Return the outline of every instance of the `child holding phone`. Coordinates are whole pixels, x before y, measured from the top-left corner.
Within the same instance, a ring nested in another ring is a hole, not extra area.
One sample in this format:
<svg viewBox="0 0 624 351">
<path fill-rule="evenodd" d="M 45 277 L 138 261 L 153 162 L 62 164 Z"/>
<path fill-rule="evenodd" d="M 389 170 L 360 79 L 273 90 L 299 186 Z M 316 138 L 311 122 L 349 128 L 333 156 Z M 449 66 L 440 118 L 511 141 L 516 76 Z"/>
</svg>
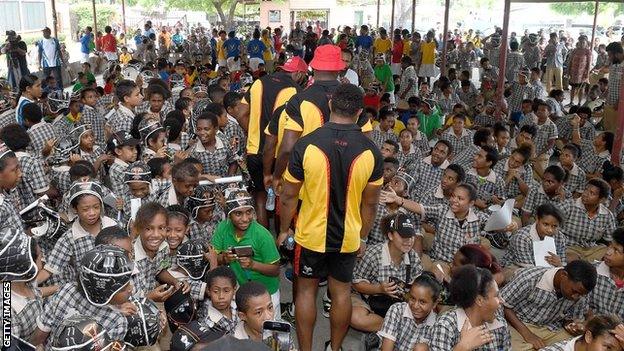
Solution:
<svg viewBox="0 0 624 351">
<path fill-rule="evenodd" d="M 239 284 L 243 284 L 249 281 L 256 281 L 262 283 L 266 288 L 271 296 L 277 315 L 279 315 L 279 304 L 280 300 L 279 289 L 279 264 L 280 256 L 271 233 L 256 221 L 252 197 L 247 191 L 239 189 L 230 192 L 226 201 L 227 219 L 220 222 L 215 231 L 212 239 L 212 243 L 218 255 L 219 264 L 230 266 L 236 275 Z M 247 251 L 243 246 L 251 246 L 252 253 Z"/>
</svg>

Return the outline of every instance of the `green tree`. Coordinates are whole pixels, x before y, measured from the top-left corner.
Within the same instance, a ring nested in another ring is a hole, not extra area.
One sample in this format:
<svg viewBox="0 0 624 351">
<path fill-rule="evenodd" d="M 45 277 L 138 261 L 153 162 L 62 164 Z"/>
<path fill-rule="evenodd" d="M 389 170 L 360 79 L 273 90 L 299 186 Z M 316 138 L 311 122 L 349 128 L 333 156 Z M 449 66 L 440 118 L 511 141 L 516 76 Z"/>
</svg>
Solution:
<svg viewBox="0 0 624 351">
<path fill-rule="evenodd" d="M 581 15 L 586 14 L 594 14 L 595 4 L 594 2 L 574 2 L 572 3 L 554 3 L 550 5 L 551 9 L 556 12 L 561 14 L 573 16 Z M 602 13 L 620 13 L 624 12 L 624 4 L 620 3 L 600 3 L 599 12 Z"/>
<path fill-rule="evenodd" d="M 71 11 L 78 21 L 78 25 L 80 29 L 84 28 L 87 26 L 93 26 L 93 12 L 91 2 L 90 2 L 76 4 L 71 6 Z M 117 16 L 118 10 L 117 5 L 103 4 L 97 4 L 97 21 L 98 29 L 103 30 L 104 27 L 114 22 Z"/>
<path fill-rule="evenodd" d="M 221 24 L 223 24 L 226 29 L 233 29 L 233 22 L 236 11 L 237 5 L 243 3 L 243 0 L 210 0 L 206 1 L 188 0 L 165 0 L 165 5 L 169 8 L 174 8 L 199 11 L 203 11 L 207 13 L 212 13 L 216 12 L 218 14 Z"/>
</svg>

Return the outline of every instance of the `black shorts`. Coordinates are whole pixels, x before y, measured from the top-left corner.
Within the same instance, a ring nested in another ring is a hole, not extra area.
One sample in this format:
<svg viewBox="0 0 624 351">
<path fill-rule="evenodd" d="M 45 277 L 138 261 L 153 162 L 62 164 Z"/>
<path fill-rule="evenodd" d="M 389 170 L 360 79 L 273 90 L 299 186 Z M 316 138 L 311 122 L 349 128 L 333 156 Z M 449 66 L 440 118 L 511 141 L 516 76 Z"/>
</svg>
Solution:
<svg viewBox="0 0 624 351">
<path fill-rule="evenodd" d="M 262 154 L 248 154 L 246 160 L 247 166 L 250 177 L 253 184 L 250 191 L 254 192 L 261 191 L 265 191 L 264 182 L 263 165 Z"/>
<path fill-rule="evenodd" d="M 312 251 L 296 244 L 295 251 L 295 256 L 293 264 L 296 275 L 301 277 L 318 279 L 322 278 L 331 277 L 343 283 L 348 283 L 352 281 L 353 273 L 358 251 L 351 253 L 329 252 L 323 253 Z"/>
</svg>

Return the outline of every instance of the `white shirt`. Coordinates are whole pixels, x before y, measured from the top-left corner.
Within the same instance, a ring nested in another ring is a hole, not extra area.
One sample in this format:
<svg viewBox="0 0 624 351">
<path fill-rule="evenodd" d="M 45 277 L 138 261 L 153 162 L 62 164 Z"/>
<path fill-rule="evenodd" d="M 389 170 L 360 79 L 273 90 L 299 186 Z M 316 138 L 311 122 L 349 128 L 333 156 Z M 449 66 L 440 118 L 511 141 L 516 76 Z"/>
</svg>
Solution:
<svg viewBox="0 0 624 351">
<path fill-rule="evenodd" d="M 57 44 L 53 38 L 46 39 L 41 39 L 41 43 L 43 51 L 42 56 L 42 61 L 41 63 L 42 67 L 57 67 L 57 49 L 58 51 Z"/>
<path fill-rule="evenodd" d="M 359 86 L 359 79 L 357 73 L 353 70 L 349 68 L 346 72 L 344 76 L 350 83 L 354 85 Z"/>
</svg>

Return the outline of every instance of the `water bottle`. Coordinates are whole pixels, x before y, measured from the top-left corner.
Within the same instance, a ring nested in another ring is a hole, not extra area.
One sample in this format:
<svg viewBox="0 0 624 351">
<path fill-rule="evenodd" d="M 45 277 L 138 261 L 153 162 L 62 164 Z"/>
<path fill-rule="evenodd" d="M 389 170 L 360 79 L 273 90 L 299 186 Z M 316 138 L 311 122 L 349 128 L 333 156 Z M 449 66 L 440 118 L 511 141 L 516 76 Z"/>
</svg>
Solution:
<svg viewBox="0 0 624 351">
<path fill-rule="evenodd" d="M 271 211 L 273 211 L 275 208 L 275 194 L 272 188 L 269 188 L 267 192 L 267 198 L 265 206 L 266 210 Z"/>
<path fill-rule="evenodd" d="M 290 251 L 294 250 L 295 246 L 295 241 L 293 236 L 289 235 L 286 240 L 285 240 L 283 245 L 286 250 Z"/>
</svg>

